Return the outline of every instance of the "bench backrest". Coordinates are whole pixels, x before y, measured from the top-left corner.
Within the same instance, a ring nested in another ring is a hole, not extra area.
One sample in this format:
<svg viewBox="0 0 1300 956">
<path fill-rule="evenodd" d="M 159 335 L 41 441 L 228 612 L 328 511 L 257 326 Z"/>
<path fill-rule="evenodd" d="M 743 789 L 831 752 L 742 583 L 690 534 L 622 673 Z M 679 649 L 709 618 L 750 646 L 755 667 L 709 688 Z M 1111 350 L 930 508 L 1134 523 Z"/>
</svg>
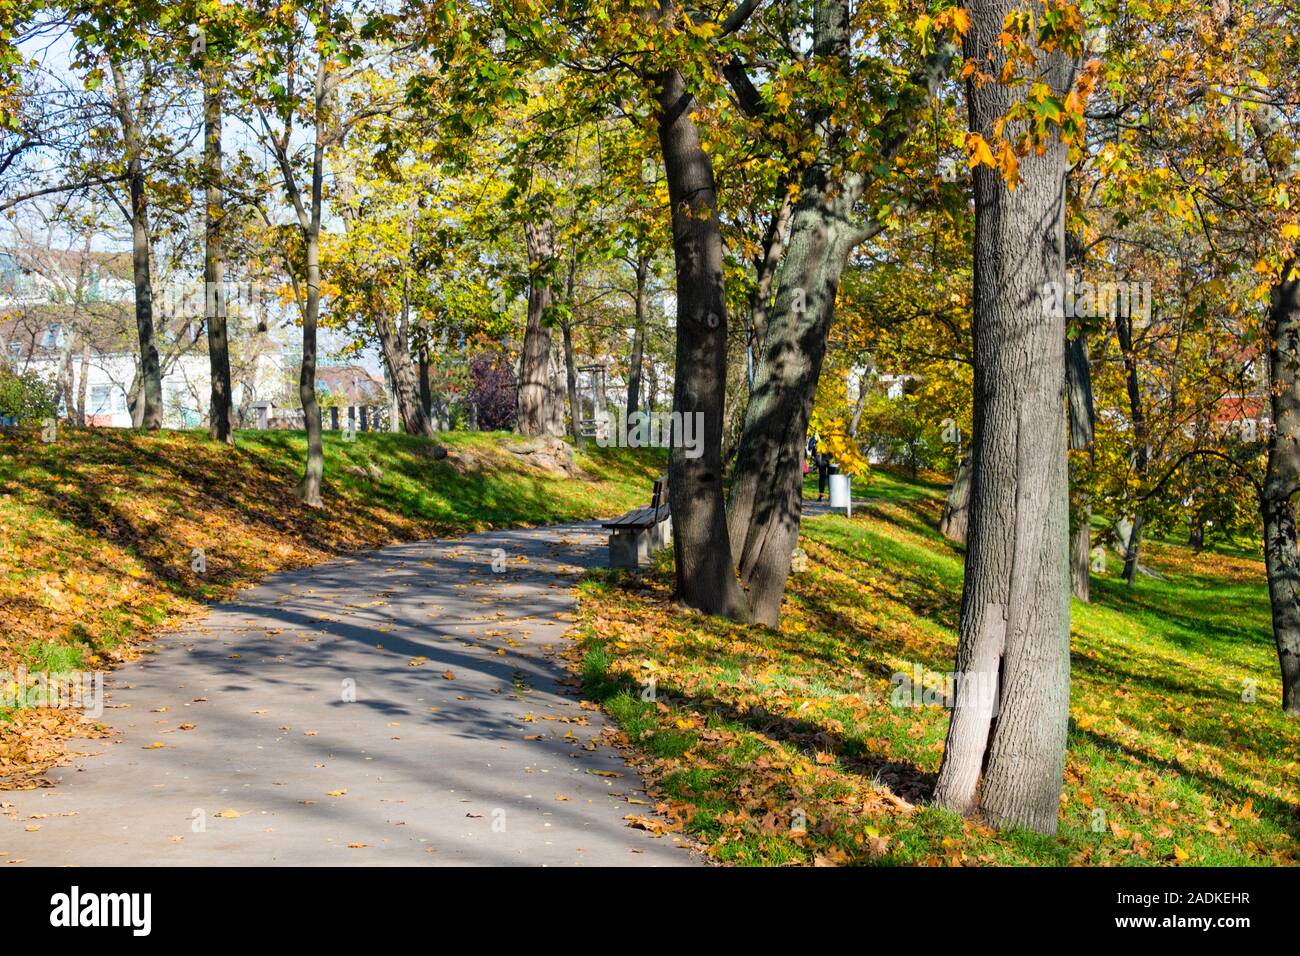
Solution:
<svg viewBox="0 0 1300 956">
<path fill-rule="evenodd" d="M 653 484 L 651 507 L 656 509 L 668 503 L 668 476 L 665 475 L 660 478 L 655 480 Z"/>
</svg>

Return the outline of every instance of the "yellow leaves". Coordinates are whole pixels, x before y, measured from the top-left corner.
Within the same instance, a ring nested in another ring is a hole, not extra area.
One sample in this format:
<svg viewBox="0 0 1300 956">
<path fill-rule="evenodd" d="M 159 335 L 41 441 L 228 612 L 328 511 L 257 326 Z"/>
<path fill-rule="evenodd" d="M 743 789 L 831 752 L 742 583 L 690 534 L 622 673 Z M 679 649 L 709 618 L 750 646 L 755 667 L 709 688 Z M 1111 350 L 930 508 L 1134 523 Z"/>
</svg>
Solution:
<svg viewBox="0 0 1300 956">
<path fill-rule="evenodd" d="M 998 145 L 996 166 L 1001 171 L 1009 189 L 1014 191 L 1020 181 L 1019 162 L 1014 150 L 1009 141 L 1001 140 Z"/>
<path fill-rule="evenodd" d="M 669 825 L 660 820 L 642 815 L 629 814 L 624 816 L 629 827 L 646 831 L 656 837 L 661 837 L 672 829 Z"/>
<path fill-rule="evenodd" d="M 342 788 L 326 792 L 325 796 L 334 797 L 342 797 L 348 792 L 346 788 Z"/>
<path fill-rule="evenodd" d="M 144 746 L 140 749 L 150 750 L 161 749 L 165 748 L 165 744 L 160 741 L 156 741 Z"/>
<path fill-rule="evenodd" d="M 1300 224 L 1293 222 L 1284 225 L 1281 230 L 1281 235 L 1284 240 L 1292 240 L 1300 238 Z"/>
<path fill-rule="evenodd" d="M 981 165 L 997 168 L 998 164 L 988 144 L 979 133 L 971 132 L 966 135 L 965 147 L 968 153 L 968 164 L 971 169 Z"/>
<path fill-rule="evenodd" d="M 238 810 L 231 808 L 227 808 L 221 810 L 214 814 L 215 817 L 223 819 L 233 819 L 241 817 L 243 815 Z"/>
</svg>

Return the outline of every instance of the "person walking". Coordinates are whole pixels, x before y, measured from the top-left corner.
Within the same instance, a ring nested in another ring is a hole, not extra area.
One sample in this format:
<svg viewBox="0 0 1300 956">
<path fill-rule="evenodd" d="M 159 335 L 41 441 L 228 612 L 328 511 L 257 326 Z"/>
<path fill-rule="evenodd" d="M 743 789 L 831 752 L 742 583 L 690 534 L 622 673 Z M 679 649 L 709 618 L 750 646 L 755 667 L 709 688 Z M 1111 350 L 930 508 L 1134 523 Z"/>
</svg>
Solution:
<svg viewBox="0 0 1300 956">
<path fill-rule="evenodd" d="M 827 490 L 831 468 L 830 456 L 820 449 L 817 436 L 813 435 L 809 440 L 807 451 L 808 457 L 816 467 L 818 475 L 818 501 L 822 501 Z"/>
</svg>

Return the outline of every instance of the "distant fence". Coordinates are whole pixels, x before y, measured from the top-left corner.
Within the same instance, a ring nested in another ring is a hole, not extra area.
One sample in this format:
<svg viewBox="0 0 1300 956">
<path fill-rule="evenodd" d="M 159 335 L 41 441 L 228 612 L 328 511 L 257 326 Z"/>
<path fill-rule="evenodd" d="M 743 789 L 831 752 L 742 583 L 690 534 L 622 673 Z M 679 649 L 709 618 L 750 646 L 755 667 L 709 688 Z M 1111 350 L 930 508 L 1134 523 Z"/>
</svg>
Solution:
<svg viewBox="0 0 1300 956">
<path fill-rule="evenodd" d="M 391 423 L 390 410 L 387 405 L 355 405 L 342 407 L 334 406 L 321 410 L 323 429 L 334 431 L 355 431 L 360 432 L 389 431 Z M 269 430 L 303 430 L 305 426 L 305 416 L 301 410 L 275 409 L 268 415 L 259 415 L 254 422 L 254 428 Z"/>
</svg>

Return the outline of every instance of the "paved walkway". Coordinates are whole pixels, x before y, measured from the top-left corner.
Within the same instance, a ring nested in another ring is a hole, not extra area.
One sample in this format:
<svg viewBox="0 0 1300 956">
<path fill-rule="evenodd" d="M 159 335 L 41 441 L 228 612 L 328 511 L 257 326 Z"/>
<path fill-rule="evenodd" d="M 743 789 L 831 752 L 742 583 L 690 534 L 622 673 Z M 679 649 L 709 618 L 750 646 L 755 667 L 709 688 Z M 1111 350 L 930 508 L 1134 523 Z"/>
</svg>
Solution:
<svg viewBox="0 0 1300 956">
<path fill-rule="evenodd" d="M 556 653 L 575 607 L 570 585 L 582 566 L 604 560 L 604 539 L 594 524 L 489 533 L 400 546 L 276 576 L 211 611 L 198 625 L 155 642 L 158 651 L 109 675 L 105 718 L 121 735 L 78 747 L 98 754 L 51 773 L 56 788 L 0 794 L 0 863 L 22 859 L 27 865 L 372 865 L 376 864 L 683 865 L 697 861 L 673 838 L 627 827 L 626 814 L 653 815 L 636 773 L 602 735 L 608 724 L 598 711 L 584 709 Z"/>
</svg>

